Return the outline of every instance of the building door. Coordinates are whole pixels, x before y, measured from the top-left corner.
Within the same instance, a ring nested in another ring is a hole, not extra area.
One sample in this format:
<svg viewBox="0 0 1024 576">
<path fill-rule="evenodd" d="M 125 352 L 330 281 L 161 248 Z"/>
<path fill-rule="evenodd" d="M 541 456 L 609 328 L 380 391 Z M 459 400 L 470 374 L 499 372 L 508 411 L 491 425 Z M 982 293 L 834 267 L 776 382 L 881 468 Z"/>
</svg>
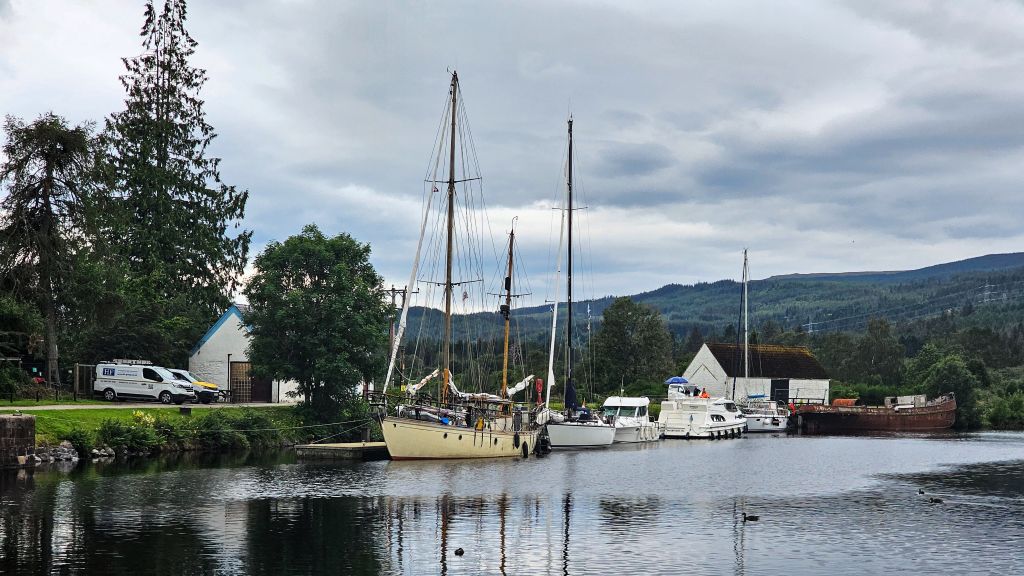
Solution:
<svg viewBox="0 0 1024 576">
<path fill-rule="evenodd" d="M 251 377 L 251 402 L 271 402 L 272 398 L 272 391 L 271 380 L 263 378 Z"/>
<path fill-rule="evenodd" d="M 256 378 L 251 374 L 251 364 L 247 362 L 231 362 L 230 373 L 230 386 L 232 397 L 232 402 L 238 403 L 261 402 L 271 402 L 271 380 Z"/>
<path fill-rule="evenodd" d="M 250 362 L 231 362 L 230 367 L 230 378 L 231 402 L 238 403 L 250 402 L 252 390 L 250 375 Z"/>
<path fill-rule="evenodd" d="M 789 387 L 790 381 L 787 379 L 771 379 L 771 384 L 770 399 L 777 401 L 787 405 L 789 401 Z"/>
</svg>

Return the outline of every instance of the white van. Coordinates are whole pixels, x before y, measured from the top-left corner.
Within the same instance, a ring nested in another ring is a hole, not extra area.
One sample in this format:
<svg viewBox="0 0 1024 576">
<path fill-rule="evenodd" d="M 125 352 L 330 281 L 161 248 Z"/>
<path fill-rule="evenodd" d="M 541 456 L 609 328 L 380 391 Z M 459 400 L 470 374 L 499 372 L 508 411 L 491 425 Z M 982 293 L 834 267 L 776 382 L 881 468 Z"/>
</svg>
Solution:
<svg viewBox="0 0 1024 576">
<path fill-rule="evenodd" d="M 124 400 L 157 400 L 165 404 L 180 404 L 195 399 L 195 394 L 191 385 L 178 379 L 164 368 L 150 365 L 123 363 L 101 363 L 96 365 L 96 379 L 94 385 L 94 393 L 101 394 L 107 401 Z"/>
</svg>

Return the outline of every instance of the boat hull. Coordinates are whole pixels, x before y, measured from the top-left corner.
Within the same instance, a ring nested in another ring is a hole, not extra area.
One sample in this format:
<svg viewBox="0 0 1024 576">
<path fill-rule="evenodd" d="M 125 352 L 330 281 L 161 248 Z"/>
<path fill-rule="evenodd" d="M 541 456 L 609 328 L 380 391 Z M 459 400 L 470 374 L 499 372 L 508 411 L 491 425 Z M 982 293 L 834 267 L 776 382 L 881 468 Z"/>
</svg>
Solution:
<svg viewBox="0 0 1024 576">
<path fill-rule="evenodd" d="M 655 422 L 651 422 L 643 425 L 632 425 L 616 426 L 613 443 L 639 443 L 656 441 L 660 439 L 662 434 L 661 427 Z"/>
<path fill-rule="evenodd" d="M 752 433 L 775 432 L 786 432 L 788 424 L 788 418 L 776 415 L 746 414 L 747 428 L 747 432 Z"/>
<path fill-rule="evenodd" d="M 728 412 L 709 399 L 697 398 L 669 400 L 662 403 L 658 421 L 663 428 L 664 438 L 703 438 L 710 439 L 739 437 L 746 428 L 746 420 L 739 411 Z"/>
<path fill-rule="evenodd" d="M 526 457 L 535 447 L 538 434 L 537 430 L 524 430 L 519 432 L 486 430 L 480 431 L 473 428 L 460 427 L 438 423 L 401 418 L 387 417 L 382 421 L 382 430 L 390 457 L 394 460 L 459 459 L 475 458 Z"/>
<path fill-rule="evenodd" d="M 607 425 L 589 424 L 571 422 L 557 423 L 549 422 L 546 427 L 551 448 L 586 448 L 607 447 L 614 442 L 616 434 L 616 428 Z"/>
<path fill-rule="evenodd" d="M 796 425 L 801 431 L 813 434 L 872 431 L 924 431 L 950 429 L 956 420 L 956 400 L 951 398 L 932 405 L 895 410 L 885 407 L 810 405 L 797 406 Z"/>
</svg>

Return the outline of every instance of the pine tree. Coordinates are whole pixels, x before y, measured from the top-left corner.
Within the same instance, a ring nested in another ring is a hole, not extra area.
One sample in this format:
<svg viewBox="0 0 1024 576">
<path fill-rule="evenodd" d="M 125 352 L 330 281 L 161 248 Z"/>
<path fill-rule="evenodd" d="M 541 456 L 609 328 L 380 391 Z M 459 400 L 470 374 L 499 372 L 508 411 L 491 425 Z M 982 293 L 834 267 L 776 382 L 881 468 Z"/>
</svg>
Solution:
<svg viewBox="0 0 1024 576">
<path fill-rule="evenodd" d="M 109 157 L 105 172 L 115 200 L 105 232 L 127 275 L 127 290 L 136 300 L 135 309 L 153 311 L 149 320 L 163 327 L 178 350 L 191 344 L 212 317 L 216 316 L 228 303 L 246 263 L 251 231 L 239 230 L 248 194 L 220 181 L 219 158 L 208 157 L 207 148 L 217 134 L 207 121 L 199 93 L 207 79 L 206 72 L 189 64 L 197 44 L 185 28 L 186 0 L 165 0 L 159 14 L 152 0 L 147 0 L 142 31 L 144 54 L 123 60 L 127 73 L 120 78 L 127 94 L 124 110 L 107 119 L 104 136 Z"/>
<path fill-rule="evenodd" d="M 0 204 L 0 268 L 3 272 L 5 289 L 28 296 L 37 302 L 45 324 L 47 365 L 46 378 L 52 385 L 59 385 L 58 356 L 58 317 L 61 297 L 73 268 L 72 264 L 76 251 L 85 244 L 88 232 L 85 190 L 88 185 L 94 145 L 90 124 L 70 128 L 64 119 L 48 112 L 29 125 L 9 115 L 4 128 L 9 138 L 2 150 L 6 160 L 0 167 L 0 180 L 8 183 L 8 194 Z"/>
</svg>

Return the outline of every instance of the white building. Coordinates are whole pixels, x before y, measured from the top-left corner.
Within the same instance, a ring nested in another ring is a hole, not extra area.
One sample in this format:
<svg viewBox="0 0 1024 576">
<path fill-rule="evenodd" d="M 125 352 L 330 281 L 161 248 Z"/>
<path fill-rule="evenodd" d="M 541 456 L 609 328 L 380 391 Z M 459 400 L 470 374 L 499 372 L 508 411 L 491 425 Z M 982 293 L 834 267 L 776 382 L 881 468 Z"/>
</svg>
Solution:
<svg viewBox="0 0 1024 576">
<path fill-rule="evenodd" d="M 743 345 L 712 343 L 702 346 L 683 374 L 690 382 L 707 389 L 710 395 L 739 399 L 762 394 L 767 398 L 789 402 L 827 402 L 830 382 L 826 372 L 808 348 L 771 345 L 749 345 L 748 377 L 744 377 L 744 362 Z"/>
<path fill-rule="evenodd" d="M 297 389 L 297 383 L 290 381 L 285 382 L 273 381 L 252 377 L 247 352 L 249 341 L 249 327 L 244 323 L 243 316 L 246 306 L 233 304 L 206 333 L 191 351 L 189 361 L 189 371 L 199 379 L 214 383 L 223 388 L 231 391 L 231 402 L 296 402 L 298 398 L 288 395 Z"/>
</svg>

